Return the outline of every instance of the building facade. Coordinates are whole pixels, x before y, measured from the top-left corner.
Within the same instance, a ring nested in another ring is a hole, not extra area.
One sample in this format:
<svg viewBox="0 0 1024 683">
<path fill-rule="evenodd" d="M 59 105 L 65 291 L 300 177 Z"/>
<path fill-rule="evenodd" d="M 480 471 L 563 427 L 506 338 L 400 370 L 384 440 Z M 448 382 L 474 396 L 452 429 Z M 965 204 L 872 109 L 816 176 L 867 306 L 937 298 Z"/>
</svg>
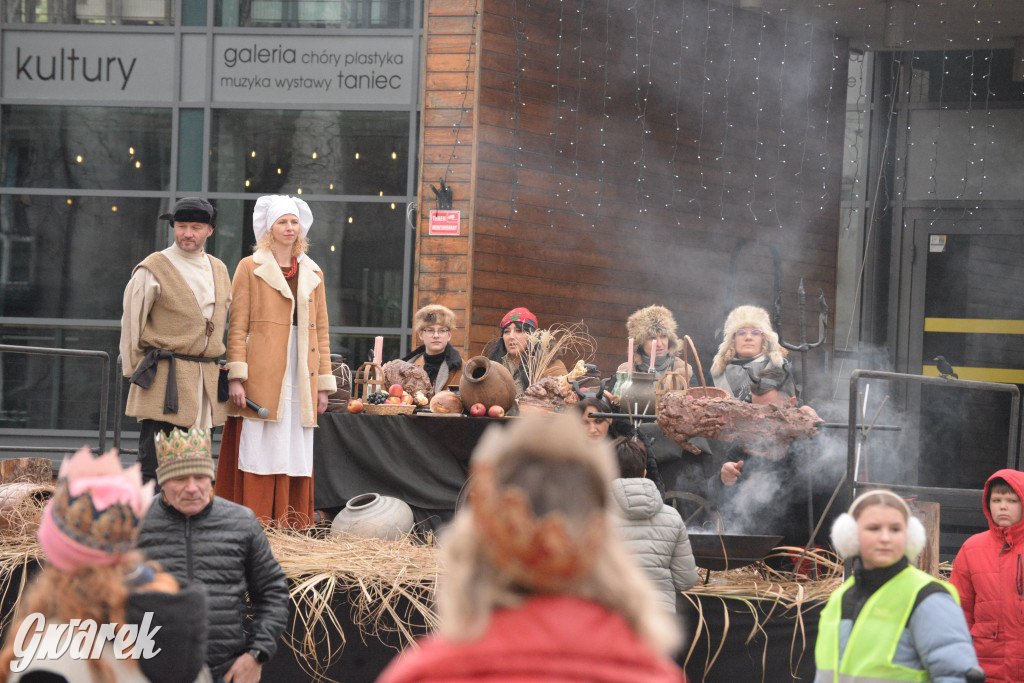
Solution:
<svg viewBox="0 0 1024 683">
<path fill-rule="evenodd" d="M 385 356 L 403 352 L 408 332 L 414 240 L 406 210 L 415 195 L 422 7 L 418 0 L 114 0 L 4 0 L 0 39 L 0 343 L 108 351 L 116 359 L 123 289 L 136 263 L 172 241 L 167 224 L 157 219 L 178 196 L 202 195 L 218 208 L 217 226 L 207 249 L 233 268 L 252 248 L 251 214 L 256 198 L 264 193 L 302 196 L 313 209 L 310 256 L 325 270 L 333 350 L 355 363 L 364 360 L 376 334 L 385 336 Z M 1 369 L 0 429 L 96 430 L 98 383 L 104 381 L 96 361 L 4 354 Z"/>
</svg>

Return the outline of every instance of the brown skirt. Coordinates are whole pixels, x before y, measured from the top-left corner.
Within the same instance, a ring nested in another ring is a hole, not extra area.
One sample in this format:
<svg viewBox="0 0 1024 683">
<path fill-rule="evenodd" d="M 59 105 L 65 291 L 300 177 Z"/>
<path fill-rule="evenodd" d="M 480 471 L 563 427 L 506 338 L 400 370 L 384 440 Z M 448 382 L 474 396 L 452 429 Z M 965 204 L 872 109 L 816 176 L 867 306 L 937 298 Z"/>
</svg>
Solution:
<svg viewBox="0 0 1024 683">
<path fill-rule="evenodd" d="M 313 524 L 313 477 L 295 477 L 283 474 L 275 475 L 261 475 L 240 471 L 238 467 L 238 448 L 241 434 L 242 417 L 229 417 L 224 426 L 220 447 L 215 490 L 216 495 L 247 507 L 253 511 L 262 523 L 281 527 L 306 528 Z"/>
</svg>

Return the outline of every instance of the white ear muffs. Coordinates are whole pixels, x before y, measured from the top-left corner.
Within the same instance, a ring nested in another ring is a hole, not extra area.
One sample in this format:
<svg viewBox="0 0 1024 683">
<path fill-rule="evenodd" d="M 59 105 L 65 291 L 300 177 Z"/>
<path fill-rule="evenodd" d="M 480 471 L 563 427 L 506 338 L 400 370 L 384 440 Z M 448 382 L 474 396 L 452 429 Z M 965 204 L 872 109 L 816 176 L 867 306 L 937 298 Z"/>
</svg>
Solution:
<svg viewBox="0 0 1024 683">
<path fill-rule="evenodd" d="M 921 521 L 916 516 L 912 516 L 908 519 L 906 536 L 905 555 L 909 561 L 914 562 L 922 552 L 926 542 L 926 534 L 925 529 Z"/>
<path fill-rule="evenodd" d="M 832 525 L 831 536 L 834 547 L 841 557 L 847 559 L 860 554 L 857 521 L 848 513 L 841 513 Z M 916 517 L 912 516 L 908 519 L 906 536 L 905 555 L 911 562 L 915 561 L 922 551 L 926 543 L 926 535 L 923 523 Z"/>
<path fill-rule="evenodd" d="M 843 513 L 835 519 L 831 531 L 832 542 L 840 556 L 845 559 L 855 556 L 859 553 L 859 547 L 858 530 L 856 520 L 848 513 Z"/>
</svg>

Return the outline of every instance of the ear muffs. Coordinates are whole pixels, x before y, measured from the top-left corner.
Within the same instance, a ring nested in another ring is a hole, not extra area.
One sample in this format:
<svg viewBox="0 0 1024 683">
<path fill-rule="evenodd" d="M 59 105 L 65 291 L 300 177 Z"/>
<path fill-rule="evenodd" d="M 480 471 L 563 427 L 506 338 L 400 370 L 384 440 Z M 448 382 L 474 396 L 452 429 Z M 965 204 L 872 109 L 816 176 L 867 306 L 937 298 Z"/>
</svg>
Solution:
<svg viewBox="0 0 1024 683">
<path fill-rule="evenodd" d="M 839 555 L 846 560 L 860 553 L 857 523 L 856 520 L 848 513 L 842 513 L 833 523 L 831 534 L 833 544 Z M 926 543 L 926 535 L 923 523 L 916 517 L 912 516 L 908 518 L 906 538 L 905 555 L 913 563 L 921 553 Z"/>
<path fill-rule="evenodd" d="M 905 556 L 912 562 L 916 560 L 922 552 L 926 542 L 926 535 L 924 527 L 922 523 L 917 517 L 911 516 L 908 521 L 907 528 L 907 537 L 905 551 Z"/>
<path fill-rule="evenodd" d="M 848 513 L 843 513 L 836 518 L 833 524 L 831 531 L 831 536 L 834 547 L 840 556 L 845 559 L 855 556 L 859 553 L 859 544 L 857 524 L 855 519 Z"/>
</svg>

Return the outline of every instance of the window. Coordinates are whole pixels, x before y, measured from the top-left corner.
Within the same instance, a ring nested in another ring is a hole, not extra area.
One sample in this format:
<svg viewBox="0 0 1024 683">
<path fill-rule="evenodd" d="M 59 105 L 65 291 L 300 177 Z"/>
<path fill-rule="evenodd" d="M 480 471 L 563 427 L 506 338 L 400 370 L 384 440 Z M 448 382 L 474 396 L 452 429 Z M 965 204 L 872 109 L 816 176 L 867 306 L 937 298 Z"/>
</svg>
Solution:
<svg viewBox="0 0 1024 683">
<path fill-rule="evenodd" d="M 353 111 L 289 111 L 215 110 L 211 137 L 210 164 L 211 190 L 217 192 L 249 192 L 263 194 L 405 195 L 407 191 L 409 140 L 409 116 L 407 112 Z"/>
<path fill-rule="evenodd" d="M 33 106 L 11 105 L 0 110 L 3 127 L 0 139 L 0 176 L 5 187 L 134 190 L 165 190 L 169 188 L 171 138 L 171 109 L 150 108 L 53 106 Z"/>
<path fill-rule="evenodd" d="M 272 27 L 374 28 L 411 28 L 412 0 L 215 0 L 216 26 Z"/>
<path fill-rule="evenodd" d="M 4 21 L 14 23 L 80 24 L 127 25 L 174 25 L 174 0 L 119 0 L 115 2 L 104 0 L 50 0 L 46 3 L 35 0 L 6 0 Z"/>
</svg>

